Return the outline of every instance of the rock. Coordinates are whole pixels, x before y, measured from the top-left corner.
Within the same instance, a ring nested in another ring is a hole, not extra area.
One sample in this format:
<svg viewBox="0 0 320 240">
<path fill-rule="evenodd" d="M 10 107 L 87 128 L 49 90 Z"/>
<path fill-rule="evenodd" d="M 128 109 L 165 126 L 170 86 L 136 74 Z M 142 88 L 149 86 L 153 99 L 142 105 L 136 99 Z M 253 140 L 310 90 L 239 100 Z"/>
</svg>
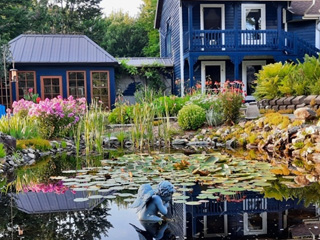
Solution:
<svg viewBox="0 0 320 240">
<path fill-rule="evenodd" d="M 27 153 L 28 157 L 32 158 L 30 159 L 35 159 L 36 157 L 36 155 L 32 153 L 28 153 L 28 155 Z"/>
<path fill-rule="evenodd" d="M 244 128 L 246 123 L 247 122 L 242 121 L 237 124 L 242 128 Z"/>
<path fill-rule="evenodd" d="M 292 102 L 295 106 L 296 105 L 302 104 L 304 99 L 307 97 L 305 96 L 298 96 L 296 97 L 292 100 Z"/>
<path fill-rule="evenodd" d="M 304 175 L 300 176 L 296 176 L 294 179 L 294 180 L 298 185 L 302 187 L 302 186 L 306 186 L 311 182 L 305 177 L 307 176 L 303 176 Z"/>
<path fill-rule="evenodd" d="M 298 108 L 300 109 L 296 109 L 294 112 L 295 117 L 302 120 L 311 120 L 315 118 L 316 116 L 316 112 L 309 108 Z"/>
<path fill-rule="evenodd" d="M 201 132 L 202 135 L 205 135 L 207 131 L 206 129 L 202 129 Z"/>
<path fill-rule="evenodd" d="M 227 141 L 226 142 L 226 147 L 229 148 L 235 148 L 237 145 L 236 138 L 233 138 Z"/>
<path fill-rule="evenodd" d="M 268 126 L 270 125 L 265 125 L 263 129 L 263 131 L 268 132 L 272 130 L 272 127 Z"/>
<path fill-rule="evenodd" d="M 292 139 L 292 143 L 295 144 L 295 143 L 304 142 L 305 138 L 301 137 L 297 137 L 297 138 Z"/>
<path fill-rule="evenodd" d="M 223 143 L 216 142 L 216 147 L 221 148 L 225 147 L 225 144 Z"/>
<path fill-rule="evenodd" d="M 320 153 L 313 153 L 311 154 L 309 154 L 311 155 L 307 157 L 310 159 L 315 163 L 320 163 Z"/>
<path fill-rule="evenodd" d="M 268 144 L 266 149 L 267 149 L 268 152 L 273 152 L 274 150 L 274 145 L 272 144 Z"/>
<path fill-rule="evenodd" d="M 275 98 L 275 99 L 270 100 L 269 104 L 272 106 L 275 106 L 276 105 L 278 100 L 279 100 L 279 98 Z"/>
<path fill-rule="evenodd" d="M 129 147 L 133 146 L 133 142 L 131 141 L 126 141 L 125 143 L 125 147 L 127 148 L 131 148 Z"/>
<path fill-rule="evenodd" d="M 36 151 L 34 149 L 30 148 L 29 148 L 26 150 L 30 153 L 34 153 Z"/>
<path fill-rule="evenodd" d="M 7 154 L 12 154 L 16 149 L 16 139 L 9 135 L 7 135 L 3 133 L 0 132 L 0 143 L 3 143 L 4 146 Z"/>
<path fill-rule="evenodd" d="M 289 136 L 293 134 L 297 133 L 300 128 L 301 127 L 295 126 L 288 129 L 288 134 Z"/>
<path fill-rule="evenodd" d="M 34 160 L 30 160 L 28 163 L 28 165 L 32 165 L 33 164 L 37 161 Z"/>
<path fill-rule="evenodd" d="M 195 141 L 187 143 L 187 146 L 205 146 L 209 145 L 209 143 L 205 141 Z"/>
<path fill-rule="evenodd" d="M 119 144 L 119 140 L 115 137 L 111 136 L 110 138 L 108 137 L 107 137 L 103 139 L 103 143 L 104 145 L 108 145 L 117 144 L 117 145 Z"/>
<path fill-rule="evenodd" d="M 258 145 L 254 144 L 250 144 L 250 143 L 246 145 L 246 148 L 249 149 L 258 149 Z"/>
<path fill-rule="evenodd" d="M 296 97 L 292 96 L 290 97 L 286 97 L 283 102 L 285 105 L 291 105 L 292 104 L 292 100 Z"/>
<path fill-rule="evenodd" d="M 310 95 L 306 97 L 303 101 L 304 103 L 310 105 L 311 101 L 314 101 L 315 104 L 316 102 L 317 95 Z"/>
</svg>

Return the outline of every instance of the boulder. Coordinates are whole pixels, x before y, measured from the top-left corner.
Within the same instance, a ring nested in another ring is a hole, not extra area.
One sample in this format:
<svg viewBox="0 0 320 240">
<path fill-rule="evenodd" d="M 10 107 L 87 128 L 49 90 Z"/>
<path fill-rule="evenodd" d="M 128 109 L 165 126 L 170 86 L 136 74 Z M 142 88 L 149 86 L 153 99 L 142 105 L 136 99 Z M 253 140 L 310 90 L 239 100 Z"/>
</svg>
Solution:
<svg viewBox="0 0 320 240">
<path fill-rule="evenodd" d="M 186 139 L 175 139 L 172 141 L 172 145 L 186 145 L 188 142 L 188 140 Z"/>
<path fill-rule="evenodd" d="M 0 132 L 0 143 L 3 143 L 4 146 L 7 154 L 10 154 L 14 152 L 16 148 L 16 139 L 13 137 Z"/>
<path fill-rule="evenodd" d="M 235 148 L 237 145 L 236 138 L 233 138 L 227 141 L 226 142 L 226 147 L 229 148 Z"/>
<path fill-rule="evenodd" d="M 316 112 L 313 110 L 309 108 L 305 107 L 303 108 L 299 108 L 294 111 L 294 114 L 296 118 L 303 120 L 311 120 L 315 118 L 316 116 Z"/>
</svg>

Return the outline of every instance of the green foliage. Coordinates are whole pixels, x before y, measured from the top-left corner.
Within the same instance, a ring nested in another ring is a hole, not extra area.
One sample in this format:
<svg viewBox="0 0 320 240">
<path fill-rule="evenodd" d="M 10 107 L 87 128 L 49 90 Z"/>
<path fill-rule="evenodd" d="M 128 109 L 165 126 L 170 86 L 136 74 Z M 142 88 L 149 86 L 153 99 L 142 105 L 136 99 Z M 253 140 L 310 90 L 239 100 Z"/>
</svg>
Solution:
<svg viewBox="0 0 320 240">
<path fill-rule="evenodd" d="M 176 116 L 181 108 L 184 106 L 188 99 L 189 98 L 181 98 L 173 95 L 171 96 L 163 96 L 156 99 L 155 99 L 153 103 L 154 103 L 157 110 L 161 112 L 162 116 L 166 114 L 166 110 L 165 107 L 167 104 L 169 113 L 170 116 Z"/>
<path fill-rule="evenodd" d="M 4 158 L 6 156 L 6 152 L 4 146 L 4 144 L 0 143 L 0 158 Z"/>
<path fill-rule="evenodd" d="M 109 123 L 114 124 L 129 124 L 132 120 L 132 116 L 133 108 L 132 106 L 124 105 L 120 106 L 118 105 L 117 107 L 113 109 L 111 113 L 109 114 L 108 119 Z"/>
<path fill-rule="evenodd" d="M 46 151 L 51 149 L 51 146 L 49 141 L 44 139 L 38 138 L 34 138 L 36 139 L 18 140 L 17 139 L 17 144 L 16 149 L 18 150 L 27 149 L 25 148 L 30 148 L 37 149 L 41 151 Z"/>
<path fill-rule="evenodd" d="M 190 97 L 189 102 L 191 104 L 195 104 L 201 107 L 206 110 L 208 110 L 212 108 L 215 104 L 217 101 L 221 103 L 221 102 L 216 94 L 209 94 L 195 93 Z"/>
<path fill-rule="evenodd" d="M 67 149 L 67 143 L 65 141 L 61 141 L 61 148 L 65 149 L 66 147 Z"/>
<path fill-rule="evenodd" d="M 240 116 L 240 109 L 242 105 L 243 101 L 243 97 L 242 93 L 233 88 L 225 88 L 225 91 L 222 91 L 219 95 L 220 100 L 221 100 L 223 111 L 223 115 L 226 122 L 226 123 L 230 124 L 235 124 L 238 120 Z"/>
<path fill-rule="evenodd" d="M 178 115 L 178 123 L 181 128 L 185 130 L 195 130 L 202 126 L 206 119 L 206 115 L 205 110 L 197 105 L 193 104 L 184 106 L 179 112 Z"/>
<path fill-rule="evenodd" d="M 295 67 L 291 64 L 284 64 L 284 65 L 280 62 L 277 63 L 271 64 L 264 66 L 262 70 L 261 69 L 257 75 L 257 85 L 255 91 L 254 96 L 260 99 L 264 98 L 268 99 L 272 99 L 278 96 L 283 96 L 283 94 L 291 94 L 292 92 L 292 80 L 289 76 L 289 74 Z"/>
<path fill-rule="evenodd" d="M 145 56 L 156 57 L 158 57 L 160 52 L 159 41 L 159 34 L 158 30 L 154 28 L 154 22 L 157 4 L 157 0 L 143 0 L 143 4 L 141 8 L 141 12 L 138 19 L 138 22 L 148 34 L 148 40 L 147 45 L 143 48 L 143 52 Z"/>
<path fill-rule="evenodd" d="M 104 35 L 103 41 L 100 45 L 104 48 L 114 57 L 133 57 L 144 56 L 142 49 L 147 45 L 148 40 L 147 36 L 148 34 L 141 24 L 137 24 L 137 19 L 130 17 L 128 13 L 124 13 L 121 11 L 119 12 L 114 12 L 110 15 L 105 18 L 106 24 L 107 26 Z"/>
<path fill-rule="evenodd" d="M 287 96 L 310 95 L 316 95 L 320 94 L 320 58 L 311 57 L 306 55 L 303 62 L 299 62 L 299 63 L 295 65 L 291 63 L 284 63 L 286 64 L 278 63 L 270 64 L 263 67 L 263 68 L 257 75 L 257 86 L 254 95 L 257 99 L 263 99 L 261 98 L 272 99 L 278 97 Z"/>
<path fill-rule="evenodd" d="M 222 103 L 220 100 L 221 99 L 218 99 L 212 103 L 210 109 L 209 108 L 206 112 L 206 116 L 207 124 L 212 127 L 213 126 L 217 126 L 222 124 L 224 120 L 223 110 Z"/>
<path fill-rule="evenodd" d="M 12 116 L 11 117 L 5 116 L 0 119 L 0 132 L 2 132 L 11 136 L 17 139 L 25 139 L 34 138 L 38 136 L 38 127 L 37 122 L 34 118 L 26 116 L 22 116 L 18 114 Z"/>
</svg>

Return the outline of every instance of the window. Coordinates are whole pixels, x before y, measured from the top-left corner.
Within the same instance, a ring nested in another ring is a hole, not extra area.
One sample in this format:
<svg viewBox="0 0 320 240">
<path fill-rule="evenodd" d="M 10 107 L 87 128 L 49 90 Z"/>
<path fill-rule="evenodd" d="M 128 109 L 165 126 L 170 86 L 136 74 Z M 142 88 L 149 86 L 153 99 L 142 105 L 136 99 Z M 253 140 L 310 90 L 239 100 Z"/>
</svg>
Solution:
<svg viewBox="0 0 320 240">
<path fill-rule="evenodd" d="M 36 83 L 35 72 L 31 71 L 18 71 L 17 86 L 17 100 L 24 98 L 24 94 L 28 94 L 28 89 L 32 88 L 33 89 L 33 93 L 36 93 Z"/>
<path fill-rule="evenodd" d="M 86 84 L 85 71 L 68 71 L 67 73 L 68 91 L 68 96 L 72 95 L 75 98 L 79 98 L 86 97 Z"/>
<path fill-rule="evenodd" d="M 224 4 L 201 4 L 200 10 L 201 22 L 201 30 L 212 31 L 206 33 L 202 35 L 202 44 L 203 44 L 207 47 L 211 47 L 224 45 L 224 33 L 218 31 L 225 30 L 225 8 Z"/>
<path fill-rule="evenodd" d="M 165 38 L 166 50 L 166 56 L 170 56 L 172 52 L 172 43 L 171 45 L 172 37 L 172 28 L 170 23 L 168 21 L 167 23 L 166 34 Z"/>
<path fill-rule="evenodd" d="M 261 44 L 265 44 L 265 34 L 260 32 L 255 33 L 254 31 L 265 30 L 266 30 L 266 11 L 265 4 L 242 4 L 242 20 L 241 27 L 242 25 L 242 30 L 250 30 L 242 34 L 242 44 L 255 44 L 253 45 Z"/>
<path fill-rule="evenodd" d="M 109 107 L 110 109 L 109 90 L 109 71 L 93 71 L 91 72 L 92 90 L 92 99 L 102 100 L 104 107 Z"/>
<path fill-rule="evenodd" d="M 43 76 L 42 78 L 41 76 L 42 92 L 42 99 L 47 99 L 45 98 L 51 99 L 60 95 L 61 97 L 62 95 L 62 77 L 60 76 Z"/>
<path fill-rule="evenodd" d="M 8 81 L 8 78 L 6 82 L 3 78 L 0 78 L 0 104 L 6 106 L 6 108 L 10 108 L 11 100 L 10 85 Z"/>
</svg>

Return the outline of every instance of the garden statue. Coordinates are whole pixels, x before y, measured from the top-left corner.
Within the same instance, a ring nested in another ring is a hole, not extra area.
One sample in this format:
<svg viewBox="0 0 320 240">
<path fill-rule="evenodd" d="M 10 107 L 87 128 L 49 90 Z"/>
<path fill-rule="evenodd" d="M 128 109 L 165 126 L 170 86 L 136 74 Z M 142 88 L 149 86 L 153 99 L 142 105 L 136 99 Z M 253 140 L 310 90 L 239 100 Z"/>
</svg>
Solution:
<svg viewBox="0 0 320 240">
<path fill-rule="evenodd" d="M 174 186 L 170 182 L 166 181 L 162 181 L 158 186 L 157 190 L 153 190 L 150 184 L 145 184 L 141 185 L 138 191 L 138 195 L 136 201 L 129 207 L 133 208 L 137 208 L 137 212 L 138 214 L 139 220 L 144 221 L 152 221 L 157 222 L 162 221 L 161 215 L 167 215 L 168 211 L 169 204 L 172 199 L 172 195 L 174 192 Z"/>
</svg>

